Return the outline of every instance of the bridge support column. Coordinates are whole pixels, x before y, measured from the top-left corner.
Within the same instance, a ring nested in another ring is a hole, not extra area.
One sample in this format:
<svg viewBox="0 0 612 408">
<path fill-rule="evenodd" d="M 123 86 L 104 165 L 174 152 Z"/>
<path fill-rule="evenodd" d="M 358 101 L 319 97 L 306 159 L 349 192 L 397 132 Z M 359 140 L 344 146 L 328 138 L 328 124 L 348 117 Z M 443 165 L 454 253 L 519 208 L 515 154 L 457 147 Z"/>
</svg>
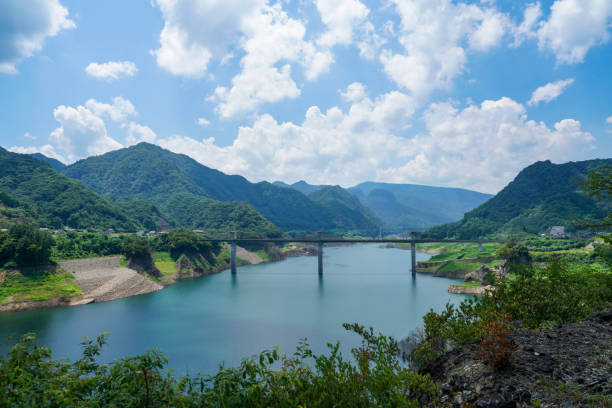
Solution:
<svg viewBox="0 0 612 408">
<path fill-rule="evenodd" d="M 236 274 L 237 269 L 236 256 L 236 245 L 237 233 L 236 231 L 232 231 L 231 236 L 232 240 L 231 241 L 231 257 L 230 261 L 231 271 L 232 274 Z"/>
<path fill-rule="evenodd" d="M 481 242 L 478 242 L 478 250 L 479 252 L 483 252 L 483 246 Z"/>
<path fill-rule="evenodd" d="M 416 244 L 414 240 L 412 240 L 411 243 L 411 271 L 413 276 L 417 275 L 416 274 Z"/>
<path fill-rule="evenodd" d="M 322 232 L 319 231 L 318 234 L 318 274 L 321 275 L 323 274 L 323 249 Z"/>
</svg>

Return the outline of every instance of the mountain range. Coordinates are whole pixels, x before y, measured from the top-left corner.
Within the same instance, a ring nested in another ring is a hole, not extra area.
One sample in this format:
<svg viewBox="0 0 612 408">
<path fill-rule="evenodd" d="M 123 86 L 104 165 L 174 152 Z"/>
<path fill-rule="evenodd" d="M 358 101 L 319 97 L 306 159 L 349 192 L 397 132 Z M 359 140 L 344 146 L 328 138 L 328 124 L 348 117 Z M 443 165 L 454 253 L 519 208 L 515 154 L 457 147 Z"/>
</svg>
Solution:
<svg viewBox="0 0 612 408">
<path fill-rule="evenodd" d="M 427 231 L 425 235 L 437 238 L 449 238 L 470 239 L 502 233 L 511 234 L 524 232 L 531 233 L 545 233 L 553 226 L 564 226 L 569 231 L 576 230 L 576 219 L 600 219 L 612 211 L 612 203 L 608 201 L 599 201 L 586 197 L 580 190 L 580 182 L 586 178 L 588 173 L 605 165 L 612 166 L 612 159 L 597 159 L 561 164 L 554 164 L 549 161 L 539 161 L 523 169 L 513 181 L 487 202 L 466 213 L 460 221 L 435 227 Z"/>
<path fill-rule="evenodd" d="M 344 190 L 358 199 L 360 203 L 382 222 L 382 226 L 385 233 L 396 233 L 412 231 L 422 231 L 433 226 L 460 220 L 464 213 L 476 207 L 492 197 L 492 195 L 459 188 L 436 187 L 410 184 L 399 184 L 372 182 L 365 182 Z M 288 184 L 276 180 L 274 184 L 299 191 L 311 197 L 318 191 L 332 187 L 323 185 L 310 185 L 304 181 Z"/>
<path fill-rule="evenodd" d="M 173 226 L 208 230 L 215 234 L 238 230 L 242 236 L 261 236 L 300 235 L 321 231 L 334 234 L 378 235 L 381 225 L 385 234 L 429 229 L 425 234 L 435 237 L 475 238 L 505 232 L 541 232 L 553 225 L 564 225 L 571 230 L 573 217 L 601 218 L 612 204 L 597 202 L 581 194 L 577 183 L 589 172 L 606 164 L 612 164 L 612 159 L 575 162 L 558 165 L 540 161 L 522 170 L 514 180 L 494 197 L 465 189 L 433 187 L 420 185 L 367 182 L 346 189 L 339 186 L 311 185 L 303 181 L 293 184 L 260 182 L 252 183 L 239 175 L 228 175 L 205 166 L 187 156 L 170 152 L 152 144 L 141 143 L 134 146 L 87 158 L 68 166 L 40 154 L 28 155 L 16 154 L 0 148 L 0 228 L 27 218 L 49 228 L 69 227 L 96 230 L 112 228 L 118 231 L 157 230 Z"/>
</svg>

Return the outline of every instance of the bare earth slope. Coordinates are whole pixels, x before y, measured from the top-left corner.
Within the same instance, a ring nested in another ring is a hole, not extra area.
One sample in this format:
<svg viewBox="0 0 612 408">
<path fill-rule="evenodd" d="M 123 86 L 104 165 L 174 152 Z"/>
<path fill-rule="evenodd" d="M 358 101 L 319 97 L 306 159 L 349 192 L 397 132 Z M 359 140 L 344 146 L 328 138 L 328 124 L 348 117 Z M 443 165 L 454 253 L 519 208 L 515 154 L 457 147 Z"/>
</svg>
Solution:
<svg viewBox="0 0 612 408">
<path fill-rule="evenodd" d="M 120 256 L 115 257 L 93 258 L 59 262 L 60 266 L 73 274 L 75 278 L 75 282 L 84 293 L 84 298 L 92 299 L 96 302 L 102 302 L 130 296 L 148 293 L 162 289 L 162 286 L 148 279 L 131 269 L 121 267 L 119 262 Z"/>
</svg>

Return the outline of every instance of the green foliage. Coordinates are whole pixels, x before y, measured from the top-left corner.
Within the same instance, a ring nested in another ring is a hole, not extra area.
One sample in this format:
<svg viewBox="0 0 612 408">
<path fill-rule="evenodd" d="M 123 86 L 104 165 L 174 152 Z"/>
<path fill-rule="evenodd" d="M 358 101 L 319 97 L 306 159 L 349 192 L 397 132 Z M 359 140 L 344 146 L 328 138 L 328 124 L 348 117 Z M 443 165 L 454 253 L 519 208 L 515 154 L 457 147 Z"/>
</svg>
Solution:
<svg viewBox="0 0 612 408">
<path fill-rule="evenodd" d="M 519 242 L 514 239 L 510 239 L 497 249 L 496 254 L 497 257 L 506 260 L 508 264 L 513 265 L 527 265 L 531 264 L 532 258 L 526 246 Z"/>
<path fill-rule="evenodd" d="M 52 245 L 54 244 L 52 236 L 48 232 L 42 231 L 30 224 L 15 224 L 6 232 L 0 233 L 0 266 L 10 261 L 14 261 L 18 266 L 41 265 L 48 264 Z"/>
<path fill-rule="evenodd" d="M 531 271 L 497 282 L 494 290 L 485 296 L 465 300 L 456 308 L 448 303 L 444 311 L 437 313 L 432 310 L 424 318 L 424 334 L 413 350 L 412 358 L 418 361 L 427 360 L 437 356 L 445 350 L 478 341 L 483 333 L 476 328 L 486 325 L 492 312 L 508 314 L 530 328 L 542 327 L 550 322 L 560 323 L 577 321 L 596 311 L 612 305 L 612 270 L 589 265 L 573 266 L 553 262 L 545 267 L 530 266 Z"/>
<path fill-rule="evenodd" d="M 296 351 L 291 357 L 281 355 L 275 349 L 244 360 L 235 368 L 222 368 L 214 375 L 185 376 L 178 379 L 165 369 L 168 360 L 158 351 L 152 350 L 140 356 L 119 359 L 108 365 L 99 365 L 96 360 L 106 340 L 106 335 L 82 343 L 83 357 L 75 362 L 51 359 L 51 350 L 36 344 L 34 335 L 27 334 L 0 359 L 0 406 L 22 407 L 39 406 L 104 407 L 307 407 L 311 406 L 362 407 L 416 407 L 437 402 L 438 392 L 430 376 L 419 375 L 399 362 L 397 342 L 353 323 L 344 327 L 362 336 L 362 345 L 352 350 L 353 359 L 345 359 L 339 351 L 339 343 L 329 345 L 328 354 L 315 355 L 304 340 L 300 343 Z"/>
<path fill-rule="evenodd" d="M 80 183 L 70 179 L 56 172 L 44 162 L 28 156 L 0 150 L 0 191 L 18 201 L 25 215 L 34 220 L 40 225 L 51 228 L 58 228 L 67 227 L 92 230 L 112 228 L 119 231 L 136 231 L 137 225 L 114 204 L 90 190 Z"/>
<path fill-rule="evenodd" d="M 522 170 L 517 177 L 495 196 L 475 209 L 466 213 L 461 221 L 432 228 L 426 233 L 429 237 L 471 239 L 502 233 L 516 233 L 520 232 L 537 233 L 545 231 L 554 225 L 563 225 L 571 231 L 574 227 L 574 218 L 600 218 L 610 204 L 595 201 L 584 197 L 579 191 L 579 182 L 585 180 L 590 172 L 603 166 L 612 164 L 612 159 L 564 163 L 560 165 L 553 164 L 548 161 L 535 163 Z"/>
<path fill-rule="evenodd" d="M 41 301 L 53 299 L 67 299 L 83 293 L 75 283 L 72 274 L 68 273 L 57 273 L 53 270 L 43 269 L 35 269 L 27 268 L 21 272 L 13 271 L 6 271 L 4 278 L 0 283 L 0 303 L 14 302 L 35 301 Z"/>
<path fill-rule="evenodd" d="M 161 230 L 160 220 L 168 218 L 160 212 L 156 206 L 144 200 L 139 199 L 135 200 L 117 202 L 116 205 L 126 214 L 132 219 L 138 222 L 139 225 L 147 231 L 157 231 Z"/>
<path fill-rule="evenodd" d="M 105 234 L 95 233 L 82 233 L 74 231 L 69 232 L 55 237 L 55 244 L 52 249 L 52 258 L 56 260 L 73 259 L 117 255 L 122 253 L 122 237 L 111 237 Z"/>
<path fill-rule="evenodd" d="M 151 249 L 148 238 L 139 237 L 134 235 L 130 235 L 123 241 L 121 249 L 122 254 L 128 258 L 151 257 Z"/>
</svg>

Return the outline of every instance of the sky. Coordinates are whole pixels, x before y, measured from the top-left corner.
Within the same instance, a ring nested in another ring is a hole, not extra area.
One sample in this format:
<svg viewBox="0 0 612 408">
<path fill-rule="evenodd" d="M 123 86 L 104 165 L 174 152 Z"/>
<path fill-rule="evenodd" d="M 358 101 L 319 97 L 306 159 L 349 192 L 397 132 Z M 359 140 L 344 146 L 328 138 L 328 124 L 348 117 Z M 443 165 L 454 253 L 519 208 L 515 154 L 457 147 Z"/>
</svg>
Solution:
<svg viewBox="0 0 612 408">
<path fill-rule="evenodd" d="M 0 146 L 18 153 L 40 152 L 67 164 L 144 141 L 190 156 L 204 165 L 257 182 L 262 180 L 350 186 L 366 181 L 461 187 L 496 194 L 524 167 L 540 159 L 559 163 L 612 156 L 612 0 L 559 0 L 532 2 L 509 0 L 454 1 L 448 0 L 131 0 L 0 0 Z"/>
</svg>

